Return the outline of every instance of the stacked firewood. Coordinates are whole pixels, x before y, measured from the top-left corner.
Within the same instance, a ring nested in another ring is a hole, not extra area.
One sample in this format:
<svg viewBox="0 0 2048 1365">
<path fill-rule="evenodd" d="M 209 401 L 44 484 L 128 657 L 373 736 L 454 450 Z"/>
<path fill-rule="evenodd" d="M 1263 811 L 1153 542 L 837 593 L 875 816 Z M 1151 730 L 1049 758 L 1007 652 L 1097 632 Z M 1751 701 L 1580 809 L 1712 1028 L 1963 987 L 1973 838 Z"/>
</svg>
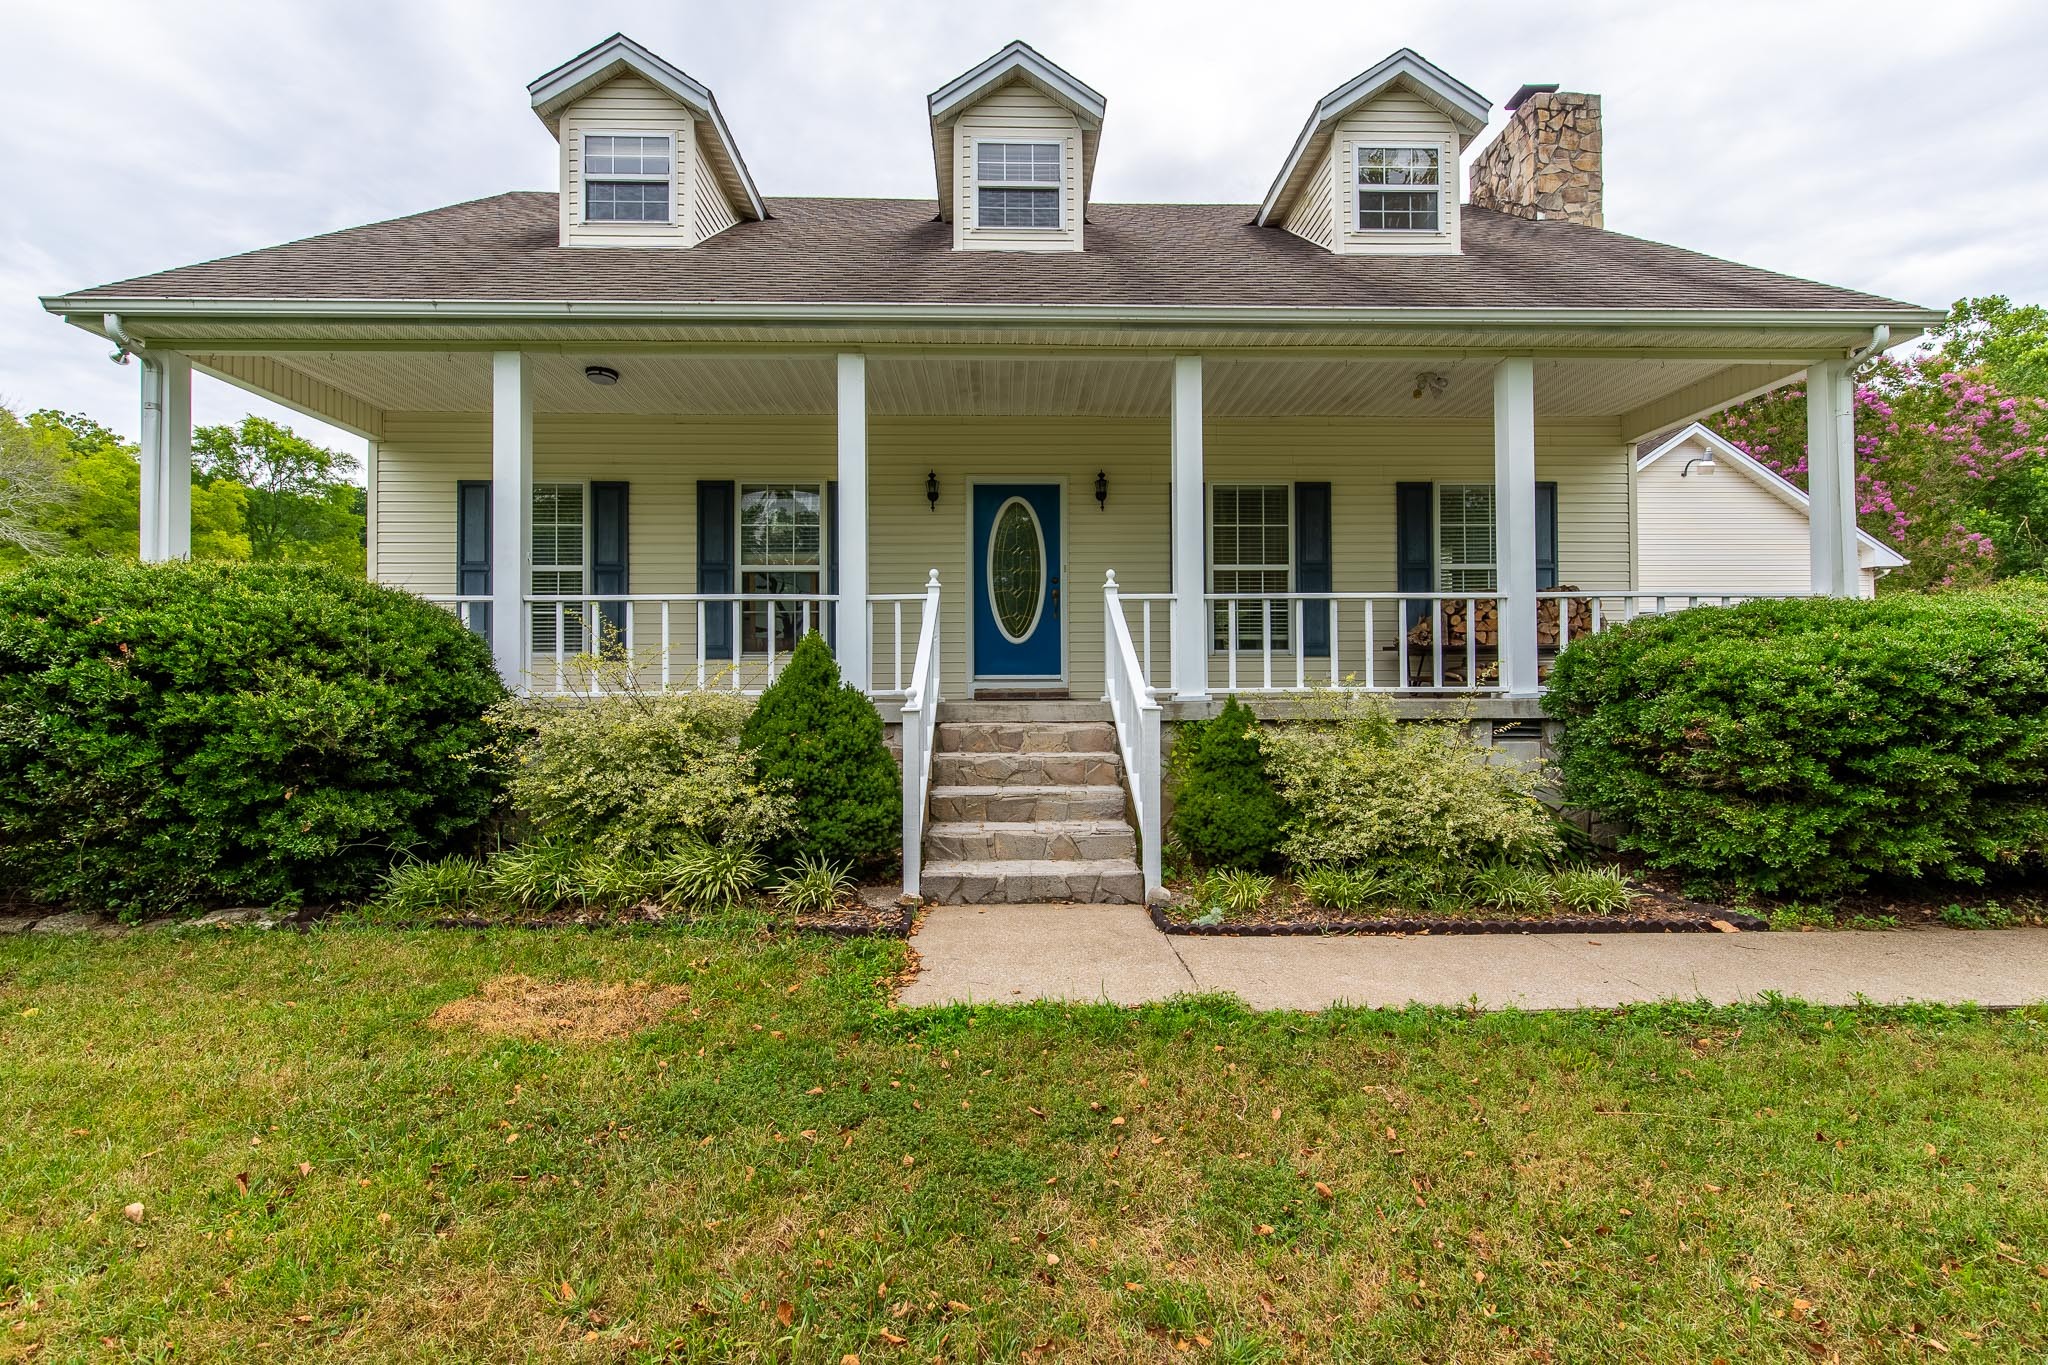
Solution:
<svg viewBox="0 0 2048 1365">
<path fill-rule="evenodd" d="M 1444 599 L 1441 610 L 1444 632 L 1444 643 L 1446 650 L 1462 650 L 1467 642 L 1467 613 L 1471 607 L 1471 636 L 1480 649 L 1497 649 L 1499 638 L 1498 601 L 1491 600 Z M 1578 639 L 1592 632 L 1592 598 L 1575 597 L 1567 599 L 1545 598 L 1537 603 L 1537 632 L 1539 648 L 1558 648 L 1560 640 L 1560 606 L 1565 607 L 1564 618 L 1570 639 Z M 1408 644 L 1420 648 L 1432 648 L 1432 621 L 1424 617 L 1407 633 Z M 1574 585 L 1560 585 L 1556 592 L 1578 592 Z"/>
</svg>

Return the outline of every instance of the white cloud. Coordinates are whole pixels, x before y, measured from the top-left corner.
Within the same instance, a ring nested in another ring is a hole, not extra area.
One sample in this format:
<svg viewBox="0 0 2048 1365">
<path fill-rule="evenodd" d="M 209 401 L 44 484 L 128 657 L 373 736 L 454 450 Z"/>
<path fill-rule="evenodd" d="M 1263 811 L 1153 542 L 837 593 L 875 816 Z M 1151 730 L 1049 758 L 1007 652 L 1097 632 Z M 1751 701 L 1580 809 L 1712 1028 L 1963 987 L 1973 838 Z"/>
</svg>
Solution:
<svg viewBox="0 0 2048 1365">
<path fill-rule="evenodd" d="M 1015 36 L 1030 41 L 1109 98 L 1097 197 L 1251 202 L 1262 196 L 1314 99 L 1398 46 L 1410 45 L 1499 103 L 1523 80 L 1553 80 L 1605 96 L 1609 226 L 1753 264 L 1929 304 L 1987 291 L 2048 300 L 2048 254 L 2039 250 L 2048 197 L 2048 87 L 2037 77 L 2048 12 L 2030 1 L 1925 3 L 1553 3 L 1117 3 L 1113 0 L 877 4 L 843 0 L 609 4 L 601 13 L 539 0 L 293 4 L 106 0 L 89 6 L 10 6 L 0 21 L 10 80 L 0 87 L 0 157 L 11 191 L 0 199 L 0 393 L 16 404 L 83 410 L 131 435 L 137 425 L 135 371 L 107 363 L 104 345 L 47 317 L 35 297 L 514 188 L 550 183 L 554 145 L 527 108 L 524 83 L 619 27 L 713 86 L 766 195 L 928 196 L 933 190 L 923 95 Z M 194 398 L 199 421 L 229 420 L 252 408 L 351 450 L 362 443 L 203 379 Z"/>
</svg>

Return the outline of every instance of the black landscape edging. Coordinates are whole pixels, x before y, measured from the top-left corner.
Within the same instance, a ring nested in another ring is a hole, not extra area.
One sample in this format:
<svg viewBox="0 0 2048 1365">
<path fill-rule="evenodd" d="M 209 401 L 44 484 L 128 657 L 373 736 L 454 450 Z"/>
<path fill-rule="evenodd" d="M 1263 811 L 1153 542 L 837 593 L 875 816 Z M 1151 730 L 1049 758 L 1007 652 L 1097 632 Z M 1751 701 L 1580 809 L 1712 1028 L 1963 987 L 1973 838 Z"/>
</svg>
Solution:
<svg viewBox="0 0 2048 1365">
<path fill-rule="evenodd" d="M 1350 935 L 1419 935 L 1440 936 L 1494 934 L 1639 933 L 1680 933 L 1717 932 L 1711 920 L 1721 920 L 1744 932 L 1768 932 L 1769 922 L 1747 912 L 1704 908 L 1699 919 L 1656 919 L 1638 916 L 1613 918 L 1578 916 L 1538 920 L 1470 920 L 1409 917 L 1314 921 L 1290 921 L 1203 925 L 1171 919 L 1159 906 L 1151 906 L 1149 916 L 1162 933 L 1179 935 L 1241 937 Z"/>
<path fill-rule="evenodd" d="M 690 924 L 688 920 L 658 922 L 649 920 L 631 921 L 522 919 L 506 920 L 475 916 L 463 916 L 414 921 L 379 922 L 375 927 L 402 929 L 473 930 L 496 929 L 541 930 L 658 929 Z M 868 937 L 887 938 L 908 938 L 914 925 L 914 911 L 909 907 L 893 906 L 877 912 L 876 922 L 869 924 L 812 924 L 794 923 L 789 926 L 794 931 L 847 939 Z"/>
</svg>

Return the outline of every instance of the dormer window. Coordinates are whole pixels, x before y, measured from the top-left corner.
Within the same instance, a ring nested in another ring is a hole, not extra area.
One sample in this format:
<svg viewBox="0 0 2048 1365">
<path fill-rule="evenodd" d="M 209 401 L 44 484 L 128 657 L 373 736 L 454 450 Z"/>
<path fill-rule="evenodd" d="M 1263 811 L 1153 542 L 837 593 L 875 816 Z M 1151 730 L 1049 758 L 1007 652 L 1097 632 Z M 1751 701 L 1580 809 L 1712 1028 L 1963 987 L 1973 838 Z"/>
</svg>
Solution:
<svg viewBox="0 0 2048 1365">
<path fill-rule="evenodd" d="M 1440 153 L 1436 148 L 1359 146 L 1356 151 L 1357 173 L 1357 230 L 1362 231 L 1397 231 L 1438 232 L 1441 221 Z"/>
<path fill-rule="evenodd" d="M 672 139 L 666 135 L 589 134 L 585 138 L 583 170 L 586 222 L 647 223 L 666 224 L 671 221 L 673 160 Z"/>
<path fill-rule="evenodd" d="M 983 228 L 1012 228 L 1059 229 L 1062 176 L 1062 146 L 1055 142 L 1005 142 L 983 141 L 976 143 L 977 223 Z"/>
</svg>

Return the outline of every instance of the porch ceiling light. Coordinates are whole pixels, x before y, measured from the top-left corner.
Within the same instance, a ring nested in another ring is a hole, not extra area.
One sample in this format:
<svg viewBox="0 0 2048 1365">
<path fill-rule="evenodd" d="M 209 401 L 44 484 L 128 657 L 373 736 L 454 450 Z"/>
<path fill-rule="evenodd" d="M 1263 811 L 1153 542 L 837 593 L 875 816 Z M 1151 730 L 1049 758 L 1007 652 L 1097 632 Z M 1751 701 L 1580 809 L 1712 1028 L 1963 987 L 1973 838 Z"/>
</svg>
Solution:
<svg viewBox="0 0 2048 1365">
<path fill-rule="evenodd" d="M 616 369 L 602 365 L 589 365 L 584 368 L 585 377 L 593 384 L 608 387 L 618 383 L 620 375 Z"/>
<path fill-rule="evenodd" d="M 1417 374 L 1411 396 L 1419 401 L 1426 393 L 1435 397 L 1441 397 L 1448 387 L 1449 377 L 1441 372 L 1424 371 Z"/>
<path fill-rule="evenodd" d="M 940 486 L 938 477 L 935 471 L 929 471 L 925 483 L 925 494 L 930 508 L 935 512 L 940 494 Z"/>
<path fill-rule="evenodd" d="M 1710 476 L 1718 472 L 1718 464 L 1714 453 L 1710 450 L 1703 455 L 1689 460 L 1681 471 L 1682 479 L 1696 470 L 1701 476 Z"/>
<path fill-rule="evenodd" d="M 1106 509 L 1106 501 L 1108 494 L 1108 483 L 1106 472 L 1098 471 L 1094 484 L 1094 495 L 1100 509 Z"/>
</svg>

